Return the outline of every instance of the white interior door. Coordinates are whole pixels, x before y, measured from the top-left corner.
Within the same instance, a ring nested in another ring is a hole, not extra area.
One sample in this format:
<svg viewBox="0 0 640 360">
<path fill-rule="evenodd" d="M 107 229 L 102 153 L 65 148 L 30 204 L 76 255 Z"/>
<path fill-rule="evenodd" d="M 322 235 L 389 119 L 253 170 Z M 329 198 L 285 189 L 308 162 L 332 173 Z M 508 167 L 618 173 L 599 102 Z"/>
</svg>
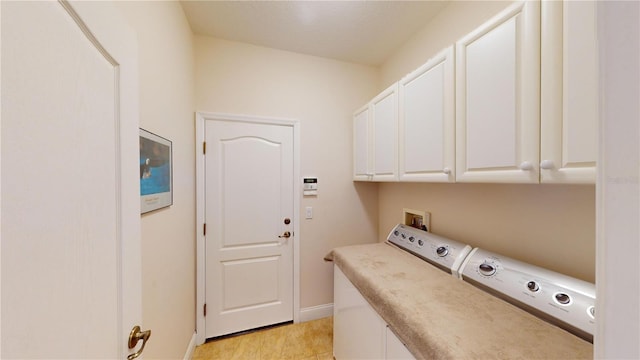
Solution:
<svg viewBox="0 0 640 360">
<path fill-rule="evenodd" d="M 2 1 L 2 97 L 1 140 L 2 189 L 1 196 L 2 358 L 57 358 L 61 359 L 124 358 L 128 353 L 127 338 L 133 326 L 141 320 L 140 297 L 139 192 L 137 164 L 138 148 L 136 48 L 130 31 L 123 27 L 119 16 L 110 3 L 24 2 Z"/>
<path fill-rule="evenodd" d="M 204 129 L 207 148 L 205 159 L 205 209 L 207 229 L 206 240 L 206 338 L 213 337 L 259 327 L 293 320 L 293 264 L 294 216 L 293 127 L 275 124 L 236 121 L 206 120 Z"/>
</svg>

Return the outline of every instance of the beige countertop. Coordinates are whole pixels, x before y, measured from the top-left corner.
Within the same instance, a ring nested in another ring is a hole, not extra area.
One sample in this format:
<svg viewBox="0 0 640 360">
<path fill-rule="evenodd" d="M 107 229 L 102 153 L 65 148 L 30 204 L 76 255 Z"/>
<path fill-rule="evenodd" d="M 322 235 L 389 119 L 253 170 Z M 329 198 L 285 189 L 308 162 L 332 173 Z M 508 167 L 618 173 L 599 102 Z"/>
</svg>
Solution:
<svg viewBox="0 0 640 360">
<path fill-rule="evenodd" d="M 593 345 L 512 305 L 442 271 L 414 256 L 387 243 L 379 243 L 336 248 L 326 257 L 335 263 L 414 355 L 419 359 L 593 359 Z"/>
</svg>

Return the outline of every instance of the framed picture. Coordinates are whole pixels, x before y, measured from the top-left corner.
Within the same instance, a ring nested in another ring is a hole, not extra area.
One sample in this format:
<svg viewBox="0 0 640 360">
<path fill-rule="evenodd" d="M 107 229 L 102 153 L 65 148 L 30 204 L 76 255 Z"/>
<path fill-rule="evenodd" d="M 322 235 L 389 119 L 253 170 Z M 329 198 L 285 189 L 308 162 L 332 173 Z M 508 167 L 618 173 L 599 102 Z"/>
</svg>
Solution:
<svg viewBox="0 0 640 360">
<path fill-rule="evenodd" d="M 142 214 L 172 205 L 173 196 L 172 181 L 172 142 L 167 139 L 140 128 L 139 132 L 140 158 L 139 162 L 140 166 L 140 180 L 141 212 Z"/>
</svg>

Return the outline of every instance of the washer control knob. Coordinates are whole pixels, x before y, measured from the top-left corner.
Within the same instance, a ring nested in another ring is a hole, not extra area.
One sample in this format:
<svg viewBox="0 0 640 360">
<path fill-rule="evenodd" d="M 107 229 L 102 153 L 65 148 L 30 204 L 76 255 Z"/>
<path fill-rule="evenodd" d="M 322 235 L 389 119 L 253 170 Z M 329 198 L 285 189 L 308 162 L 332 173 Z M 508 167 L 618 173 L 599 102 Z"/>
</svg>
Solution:
<svg viewBox="0 0 640 360">
<path fill-rule="evenodd" d="M 483 275 L 487 276 L 491 276 L 495 274 L 496 272 L 496 268 L 494 265 L 487 263 L 483 263 L 479 265 L 479 272 Z"/>
<path fill-rule="evenodd" d="M 393 232 L 394 236 L 398 236 L 399 235 L 399 231 L 397 230 L 396 230 Z"/>
<path fill-rule="evenodd" d="M 401 237 L 402 239 L 406 239 L 406 235 L 403 233 L 402 232 Z"/>
<path fill-rule="evenodd" d="M 410 235 L 409 240 L 411 243 L 415 242 L 415 237 L 411 236 Z"/>
<path fill-rule="evenodd" d="M 540 289 L 538 284 L 534 281 L 529 281 L 527 284 L 527 288 L 532 292 L 536 292 Z"/>
<path fill-rule="evenodd" d="M 565 305 L 569 304 L 571 300 L 570 296 L 564 293 L 558 293 L 554 295 L 557 302 L 563 305 Z"/>
<path fill-rule="evenodd" d="M 436 252 L 439 257 L 443 257 L 447 256 L 449 251 L 447 247 L 443 246 L 441 246 L 436 249 Z"/>
<path fill-rule="evenodd" d="M 421 239 L 418 240 L 418 245 L 421 246 L 425 245 L 424 244 L 424 241 Z"/>
<path fill-rule="evenodd" d="M 588 308 L 588 314 L 589 314 L 591 318 L 595 319 L 595 308 L 596 307 L 592 306 Z"/>
</svg>

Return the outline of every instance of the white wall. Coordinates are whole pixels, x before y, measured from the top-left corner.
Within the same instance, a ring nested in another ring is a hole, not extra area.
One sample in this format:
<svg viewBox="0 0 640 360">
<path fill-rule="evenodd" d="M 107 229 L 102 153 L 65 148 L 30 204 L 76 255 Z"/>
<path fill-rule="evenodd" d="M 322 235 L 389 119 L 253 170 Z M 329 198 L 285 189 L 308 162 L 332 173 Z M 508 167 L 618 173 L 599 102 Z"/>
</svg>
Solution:
<svg viewBox="0 0 640 360">
<path fill-rule="evenodd" d="M 333 303 L 332 264 L 323 262 L 323 258 L 332 248 L 343 245 L 377 241 L 377 186 L 373 184 L 353 184 L 352 179 L 352 130 L 351 119 L 354 110 L 374 95 L 378 80 L 378 70 L 371 67 L 206 37 L 196 36 L 196 106 L 198 111 L 290 118 L 299 120 L 301 129 L 301 176 L 318 176 L 320 194 L 315 198 L 302 198 L 301 203 L 301 233 L 296 238 L 296 244 L 300 244 L 301 304 L 302 309 Z M 305 206 L 313 206 L 314 219 L 304 220 Z"/>
<path fill-rule="evenodd" d="M 174 359 L 183 358 L 195 329 L 195 182 L 194 77 L 193 36 L 182 9 L 178 2 L 116 2 L 138 36 L 140 75 L 140 127 L 172 140 L 173 146 L 173 179 L 174 197 L 172 206 L 142 216 L 142 273 L 143 329 L 152 329 L 152 336 L 143 353 L 146 359 Z"/>
<path fill-rule="evenodd" d="M 408 73 L 421 65 L 438 52 L 473 30 L 479 25 L 510 5 L 510 1 L 451 1 L 448 5 L 402 46 L 393 53 L 385 62 L 380 69 L 381 75 L 381 83 L 378 89 L 382 90 Z"/>
<path fill-rule="evenodd" d="M 601 98 L 600 149 L 598 180 L 597 295 L 597 330 L 595 338 L 595 357 L 610 359 L 640 359 L 640 182 L 640 36 L 640 2 L 607 1 L 599 3 L 597 17 L 600 63 Z"/>
<path fill-rule="evenodd" d="M 461 241 L 592 282 L 595 278 L 595 186 L 464 184 L 413 184 L 396 183 L 379 185 L 379 235 L 381 241 L 393 225 L 401 220 L 403 206 L 432 212 L 432 228 L 434 232 Z M 479 1 L 454 1 L 448 6 L 382 65 L 380 90 L 416 68 L 445 47 L 451 44 L 508 6 L 511 2 Z"/>
<path fill-rule="evenodd" d="M 595 280 L 595 186 L 582 185 L 570 186 L 547 185 L 497 184 L 380 184 L 379 198 L 380 208 L 379 234 L 381 242 L 392 227 L 402 220 L 403 207 L 431 212 L 431 226 L 434 233 L 509 256 L 591 282 Z"/>
</svg>

